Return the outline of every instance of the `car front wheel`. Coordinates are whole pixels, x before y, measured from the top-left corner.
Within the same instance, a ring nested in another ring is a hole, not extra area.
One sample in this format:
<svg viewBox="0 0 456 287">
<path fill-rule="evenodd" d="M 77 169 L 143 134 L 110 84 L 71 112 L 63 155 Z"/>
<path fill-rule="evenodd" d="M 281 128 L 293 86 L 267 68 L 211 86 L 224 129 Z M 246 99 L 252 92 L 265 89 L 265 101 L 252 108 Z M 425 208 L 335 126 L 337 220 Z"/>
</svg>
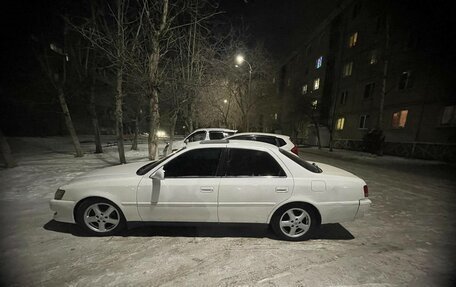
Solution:
<svg viewBox="0 0 456 287">
<path fill-rule="evenodd" d="M 83 202 L 79 207 L 76 215 L 78 224 L 83 228 L 86 233 L 94 235 L 103 236 L 113 235 L 125 228 L 125 220 L 121 211 L 115 204 L 107 200 L 98 198 L 96 199 L 89 199 Z"/>
<path fill-rule="evenodd" d="M 272 219 L 271 224 L 272 228 L 277 235 L 281 238 L 285 240 L 294 241 L 298 241 L 305 240 L 309 239 L 316 228 L 318 224 L 316 216 L 314 210 L 306 206 L 296 204 L 292 204 L 281 208 L 277 211 Z"/>
</svg>

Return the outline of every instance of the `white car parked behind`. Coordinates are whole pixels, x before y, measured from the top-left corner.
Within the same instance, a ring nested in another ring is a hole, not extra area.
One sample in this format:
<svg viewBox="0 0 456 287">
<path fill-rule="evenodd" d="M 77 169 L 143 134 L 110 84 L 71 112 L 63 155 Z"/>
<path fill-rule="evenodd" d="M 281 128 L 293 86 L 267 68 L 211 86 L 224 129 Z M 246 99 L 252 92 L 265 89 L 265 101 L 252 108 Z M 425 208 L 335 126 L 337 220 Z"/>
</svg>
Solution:
<svg viewBox="0 0 456 287">
<path fill-rule="evenodd" d="M 298 156 L 298 148 L 291 140 L 289 136 L 277 134 L 268 133 L 250 132 L 246 132 L 244 133 L 238 133 L 234 135 L 228 137 L 225 139 L 239 140 L 243 140 L 258 141 L 267 143 L 275 145 L 285 150 L 292 152 Z"/>
<path fill-rule="evenodd" d="M 110 167 L 94 171 L 76 178 L 59 188 L 50 203 L 56 221 L 79 224 L 86 232 L 96 235 L 113 235 L 125 228 L 127 223 L 140 222 L 205 222 L 228 223 L 257 223 L 270 224 L 279 237 L 286 240 L 301 240 L 308 239 L 320 224 L 350 221 L 362 216 L 371 204 L 366 184 L 363 180 L 344 170 L 324 164 L 312 164 L 284 150 L 270 144 L 251 141 L 219 140 L 190 145 L 160 160 L 148 163 L 135 163 Z"/>
<path fill-rule="evenodd" d="M 201 128 L 203 129 L 198 129 L 194 131 L 182 140 L 180 141 L 173 142 L 173 151 L 180 149 L 188 144 L 188 143 L 206 140 L 218 140 L 232 135 L 236 133 L 236 130 L 227 129 L 219 128 Z"/>
</svg>

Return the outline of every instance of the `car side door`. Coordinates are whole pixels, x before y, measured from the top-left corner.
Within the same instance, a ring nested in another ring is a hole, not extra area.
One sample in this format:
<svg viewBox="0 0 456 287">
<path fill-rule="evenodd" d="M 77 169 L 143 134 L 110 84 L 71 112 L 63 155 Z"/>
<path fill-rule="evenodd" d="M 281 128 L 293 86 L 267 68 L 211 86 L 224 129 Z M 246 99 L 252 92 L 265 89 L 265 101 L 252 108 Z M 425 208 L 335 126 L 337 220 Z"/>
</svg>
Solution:
<svg viewBox="0 0 456 287">
<path fill-rule="evenodd" d="M 230 222 L 267 223 L 268 218 L 274 207 L 279 203 L 289 198 L 293 192 L 294 182 L 292 177 L 286 167 L 275 154 L 266 150 L 260 150 L 236 148 L 231 148 L 227 150 L 225 165 L 220 183 L 218 205 L 218 216 L 220 222 Z"/>
<path fill-rule="evenodd" d="M 139 213 L 143 221 L 165 221 L 188 222 L 217 222 L 217 198 L 220 180 L 220 176 L 216 175 L 222 153 L 223 148 L 202 148 L 187 151 L 172 159 L 152 172 L 152 178 L 146 177 L 139 183 L 137 194 L 137 204 Z M 160 172 L 163 174 L 162 179 L 153 178 L 155 172 Z"/>
</svg>

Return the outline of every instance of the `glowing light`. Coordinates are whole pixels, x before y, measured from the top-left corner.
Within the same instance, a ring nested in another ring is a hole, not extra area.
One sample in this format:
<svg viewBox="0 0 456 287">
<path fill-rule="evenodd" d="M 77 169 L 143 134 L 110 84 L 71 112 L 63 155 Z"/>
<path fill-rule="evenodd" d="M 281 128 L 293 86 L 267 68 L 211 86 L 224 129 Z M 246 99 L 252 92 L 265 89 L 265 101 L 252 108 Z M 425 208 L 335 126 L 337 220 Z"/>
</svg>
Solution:
<svg viewBox="0 0 456 287">
<path fill-rule="evenodd" d="M 159 138 L 163 138 L 168 136 L 167 135 L 165 131 L 160 130 L 156 132 L 156 136 Z"/>
<path fill-rule="evenodd" d="M 239 65 L 241 65 L 245 60 L 243 55 L 237 55 L 236 58 L 236 63 Z"/>
</svg>

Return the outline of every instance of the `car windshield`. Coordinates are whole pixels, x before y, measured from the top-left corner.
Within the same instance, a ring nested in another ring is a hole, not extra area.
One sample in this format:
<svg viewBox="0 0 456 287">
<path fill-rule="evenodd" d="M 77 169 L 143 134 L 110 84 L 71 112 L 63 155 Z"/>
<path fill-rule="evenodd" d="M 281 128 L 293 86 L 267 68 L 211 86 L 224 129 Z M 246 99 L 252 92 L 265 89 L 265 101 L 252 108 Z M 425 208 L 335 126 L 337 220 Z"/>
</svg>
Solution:
<svg viewBox="0 0 456 287">
<path fill-rule="evenodd" d="M 285 150 L 281 149 L 279 149 L 281 153 L 288 157 L 288 158 L 292 160 L 301 166 L 310 171 L 316 173 L 322 173 L 322 169 L 319 167 L 314 163 L 312 164 L 289 152 Z"/>
<path fill-rule="evenodd" d="M 172 156 L 178 153 L 184 149 L 186 148 L 184 147 L 158 160 L 154 161 L 151 162 L 139 168 L 136 172 L 137 175 L 142 176 L 144 175 L 157 166 Z"/>
</svg>

